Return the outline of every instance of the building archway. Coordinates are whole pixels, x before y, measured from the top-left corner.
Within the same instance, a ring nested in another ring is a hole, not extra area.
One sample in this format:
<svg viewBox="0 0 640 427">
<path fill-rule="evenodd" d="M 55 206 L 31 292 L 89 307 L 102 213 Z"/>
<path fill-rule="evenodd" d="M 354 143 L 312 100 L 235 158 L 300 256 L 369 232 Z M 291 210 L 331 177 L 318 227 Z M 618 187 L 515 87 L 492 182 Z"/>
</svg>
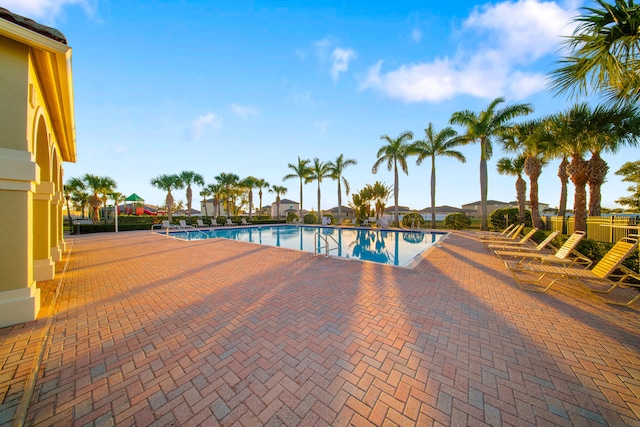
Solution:
<svg viewBox="0 0 640 427">
<path fill-rule="evenodd" d="M 51 236 L 51 206 L 54 190 L 54 184 L 51 180 L 51 166 L 49 134 L 44 115 L 38 115 L 36 121 L 36 128 L 34 138 L 35 160 L 38 167 L 36 184 L 33 196 L 33 263 L 34 281 L 53 280 L 55 273 L 55 267 L 51 252 L 52 241 Z"/>
</svg>

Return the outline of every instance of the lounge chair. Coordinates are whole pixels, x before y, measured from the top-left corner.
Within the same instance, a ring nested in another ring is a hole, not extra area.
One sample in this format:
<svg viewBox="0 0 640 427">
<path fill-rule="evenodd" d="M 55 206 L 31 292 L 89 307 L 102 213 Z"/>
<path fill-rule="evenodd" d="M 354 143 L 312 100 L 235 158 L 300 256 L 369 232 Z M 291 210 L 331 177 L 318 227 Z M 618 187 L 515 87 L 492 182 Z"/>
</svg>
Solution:
<svg viewBox="0 0 640 427">
<path fill-rule="evenodd" d="M 484 231 L 478 232 L 478 236 L 480 237 L 485 236 L 494 236 L 501 235 L 506 236 L 516 225 L 517 224 L 513 223 L 500 232 L 490 231 Z"/>
<path fill-rule="evenodd" d="M 202 219 L 198 219 L 197 222 L 197 226 L 198 228 L 203 227 L 207 227 L 206 223 L 205 225 Z"/>
<path fill-rule="evenodd" d="M 386 218 L 380 218 L 377 222 L 378 227 L 381 228 L 388 228 L 388 219 Z"/>
<path fill-rule="evenodd" d="M 624 280 L 630 276 L 628 270 L 622 274 L 618 280 L 611 280 L 623 261 L 635 250 L 638 244 L 638 239 L 626 237 L 617 242 L 591 270 L 567 267 L 562 267 L 540 264 L 536 265 L 513 263 L 507 264 L 512 274 L 522 289 L 535 292 L 545 292 L 559 281 L 564 280 L 568 284 L 574 283 L 585 287 L 591 291 L 599 293 L 609 293 L 617 287 L 624 284 Z M 525 284 L 540 285 L 540 281 L 545 277 L 553 279 L 546 287 L 539 289 L 522 286 Z M 520 273 L 539 275 L 536 280 L 527 280 L 520 277 Z M 588 285 L 589 282 L 600 285 L 605 285 L 609 288 L 603 290 L 595 289 Z M 637 296 L 623 305 L 629 305 L 640 297 Z"/>
<path fill-rule="evenodd" d="M 245 218 L 242 218 L 241 221 L 241 225 L 251 225 L 251 223 L 248 223 Z"/>
<path fill-rule="evenodd" d="M 488 243 L 488 247 L 492 249 L 498 249 L 508 245 L 518 246 L 528 244 L 529 241 L 538 230 L 539 229 L 534 227 L 524 236 L 523 236 L 521 240 L 513 242 L 508 243 L 494 243 L 490 241 L 486 241 L 483 243 Z"/>
<path fill-rule="evenodd" d="M 176 225 L 172 224 L 167 220 L 163 220 L 162 223 L 162 229 L 165 229 L 180 228 Z"/>
<path fill-rule="evenodd" d="M 515 227 L 505 235 L 481 235 L 480 238 L 483 241 L 504 242 L 511 241 L 515 241 L 524 227 L 524 223 Z"/>
<path fill-rule="evenodd" d="M 582 231 L 575 231 L 554 254 L 544 254 L 536 252 L 505 251 L 499 250 L 495 251 L 496 255 L 502 258 L 508 258 L 519 259 L 516 264 L 522 264 L 527 260 L 531 263 L 562 263 L 571 266 L 576 263 L 583 266 L 583 268 L 587 268 L 592 264 L 591 260 L 575 250 L 580 241 L 585 237 L 586 233 Z"/>
<path fill-rule="evenodd" d="M 557 231 L 553 231 L 542 241 L 538 245 L 533 247 L 531 246 L 519 245 L 518 242 L 499 244 L 490 244 L 489 247 L 497 254 L 498 251 L 515 251 L 519 253 L 526 252 L 536 253 L 540 253 L 546 246 L 550 245 L 552 240 L 561 232 Z"/>
<path fill-rule="evenodd" d="M 213 227 L 217 227 L 221 225 L 217 223 L 216 219 L 212 219 L 210 220 L 212 228 Z"/>
<path fill-rule="evenodd" d="M 235 223 L 230 220 L 232 219 L 227 219 L 225 225 L 228 226 L 234 226 L 239 225 Z"/>
<path fill-rule="evenodd" d="M 179 228 L 184 229 L 193 229 L 196 228 L 191 225 L 187 225 L 185 220 L 179 220 Z"/>
<path fill-rule="evenodd" d="M 363 221 L 361 225 L 362 226 L 364 227 L 369 226 L 369 221 L 370 220 L 367 219 L 363 220 Z"/>
</svg>

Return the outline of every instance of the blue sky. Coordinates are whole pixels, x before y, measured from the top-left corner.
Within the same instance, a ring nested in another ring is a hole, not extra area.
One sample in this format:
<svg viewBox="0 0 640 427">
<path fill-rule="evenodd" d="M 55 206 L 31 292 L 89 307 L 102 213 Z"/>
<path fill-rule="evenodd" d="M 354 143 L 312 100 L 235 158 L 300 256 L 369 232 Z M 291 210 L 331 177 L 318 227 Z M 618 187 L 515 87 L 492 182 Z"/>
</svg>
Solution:
<svg viewBox="0 0 640 427">
<path fill-rule="evenodd" d="M 135 192 L 149 203 L 163 204 L 165 194 L 148 183 L 154 176 L 189 170 L 201 173 L 209 184 L 221 172 L 235 173 L 242 178 L 251 175 L 288 188 L 287 198 L 299 201 L 298 180 L 281 181 L 298 157 L 331 161 L 341 154 L 358 162 L 344 171 L 353 192 L 377 180 L 392 185 L 394 175 L 383 167 L 375 176 L 371 172 L 384 133 L 394 137 L 409 129 L 420 139 L 430 121 L 438 131 L 447 125 L 452 112 L 465 109 L 481 111 L 496 97 L 505 96 L 507 103 L 526 102 L 535 106 L 534 118 L 564 110 L 574 102 L 546 90 L 546 74 L 554 67 L 562 35 L 572 33 L 572 19 L 584 2 L 528 0 L 483 2 L 479 1 L 253 1 L 231 0 L 213 1 L 5 0 L 2 6 L 63 31 L 72 47 L 78 160 L 65 165 L 65 178 L 91 173 L 113 177 L 124 195 Z M 457 206 L 479 200 L 479 145 L 461 147 L 466 163 L 442 157 L 437 158 L 437 205 Z M 408 176 L 400 174 L 400 204 L 419 209 L 429 206 L 429 161 L 419 166 L 410 158 Z M 625 161 L 637 160 L 637 149 L 628 149 L 616 155 L 604 155 L 611 169 L 603 189 L 603 207 L 616 207 L 614 200 L 627 194 L 626 187 L 614 173 Z M 489 166 L 489 199 L 515 201 L 515 178 L 498 175 L 495 162 L 504 155 L 497 144 Z M 540 201 L 557 207 L 559 197 L 558 162 L 552 162 L 544 169 L 540 182 Z M 322 209 L 337 206 L 337 182 L 325 179 L 322 184 Z M 316 208 L 316 182 L 304 186 L 304 209 Z M 272 203 L 274 195 L 266 193 L 263 204 Z M 185 200 L 184 190 L 178 190 L 173 197 Z"/>
</svg>

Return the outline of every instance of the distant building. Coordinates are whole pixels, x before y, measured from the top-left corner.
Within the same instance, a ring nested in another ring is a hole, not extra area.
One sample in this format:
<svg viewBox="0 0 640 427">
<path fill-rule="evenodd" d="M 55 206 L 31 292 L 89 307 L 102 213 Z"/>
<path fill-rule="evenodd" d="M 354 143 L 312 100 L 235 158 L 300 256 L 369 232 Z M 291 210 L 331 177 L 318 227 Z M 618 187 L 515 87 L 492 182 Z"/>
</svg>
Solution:
<svg viewBox="0 0 640 427">
<path fill-rule="evenodd" d="M 345 206 L 341 206 L 341 214 L 343 218 L 350 218 L 354 217 L 355 214 L 355 210 L 349 207 Z M 333 217 L 337 217 L 338 215 L 338 208 L 337 206 L 325 211 L 323 211 L 323 214 L 329 214 L 333 216 Z"/>
<path fill-rule="evenodd" d="M 540 213 L 541 213 L 549 209 L 549 204 L 540 202 L 538 202 L 538 209 Z M 510 207 L 515 207 L 517 209 L 518 205 L 517 201 L 511 201 L 510 203 Z M 530 202 L 528 199 L 525 203 L 525 209 L 531 210 L 530 209 Z"/>
<path fill-rule="evenodd" d="M 468 216 L 472 218 L 482 218 L 481 201 L 471 203 L 462 205 L 462 209 L 466 211 Z M 491 213 L 498 209 L 507 208 L 511 206 L 509 203 L 499 201 L 491 200 L 487 200 L 487 215 L 491 215 Z"/>
<path fill-rule="evenodd" d="M 279 206 L 279 211 L 280 217 L 285 217 L 291 212 L 298 214 L 299 207 L 299 203 L 288 199 L 281 199 Z M 271 216 L 276 219 L 278 211 L 277 206 L 278 206 L 276 202 L 271 204 Z"/>
<path fill-rule="evenodd" d="M 473 211 L 444 205 L 435 207 L 436 220 L 440 220 L 445 219 L 447 215 L 461 213 L 470 216 L 475 212 Z M 417 212 L 426 220 L 431 220 L 431 207 L 427 207 Z"/>
</svg>

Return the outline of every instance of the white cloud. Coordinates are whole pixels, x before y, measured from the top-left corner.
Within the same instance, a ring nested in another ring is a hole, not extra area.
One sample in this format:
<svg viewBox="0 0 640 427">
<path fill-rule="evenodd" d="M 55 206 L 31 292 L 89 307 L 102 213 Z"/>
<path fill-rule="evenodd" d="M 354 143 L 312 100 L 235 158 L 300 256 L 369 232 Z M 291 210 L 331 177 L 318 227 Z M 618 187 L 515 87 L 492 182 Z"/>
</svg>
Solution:
<svg viewBox="0 0 640 427">
<path fill-rule="evenodd" d="M 4 0 L 1 6 L 12 12 L 46 24 L 53 24 L 56 18 L 61 14 L 64 7 L 75 5 L 80 6 L 90 15 L 94 12 L 97 0 Z"/>
<path fill-rule="evenodd" d="M 348 69 L 349 63 L 355 56 L 355 52 L 351 49 L 335 48 L 331 55 L 332 64 L 331 69 L 331 74 L 334 81 L 337 81 L 340 73 L 345 73 Z"/>
<path fill-rule="evenodd" d="M 207 113 L 206 115 L 200 116 L 193 120 L 190 127 L 189 132 L 189 137 L 195 141 L 199 140 L 202 136 L 206 129 L 210 128 L 219 129 L 222 125 L 220 118 L 216 114 L 212 113 Z"/>
<path fill-rule="evenodd" d="M 411 37 L 414 42 L 419 43 L 422 39 L 422 35 L 423 37 L 422 31 L 419 29 L 414 29 L 411 34 Z"/>
<path fill-rule="evenodd" d="M 402 65 L 394 70 L 382 72 L 382 60 L 370 67 L 367 75 L 360 85 L 361 90 L 374 89 L 384 92 L 388 97 L 407 102 L 435 102 L 451 98 L 461 94 L 490 99 L 502 95 L 512 98 L 522 99 L 545 88 L 545 76 L 533 70 L 535 61 L 546 55 L 554 54 L 560 48 L 561 36 L 570 34 L 574 27 L 572 21 L 577 3 L 573 1 L 565 3 L 564 7 L 557 2 L 540 0 L 518 0 L 491 4 L 476 8 L 463 23 L 461 41 L 456 52 L 450 57 L 437 58 L 429 62 Z"/>
<path fill-rule="evenodd" d="M 246 118 L 251 115 L 256 113 L 258 111 L 254 108 L 249 106 L 245 106 L 237 104 L 231 104 L 230 109 L 237 115 L 243 118 Z"/>
</svg>

